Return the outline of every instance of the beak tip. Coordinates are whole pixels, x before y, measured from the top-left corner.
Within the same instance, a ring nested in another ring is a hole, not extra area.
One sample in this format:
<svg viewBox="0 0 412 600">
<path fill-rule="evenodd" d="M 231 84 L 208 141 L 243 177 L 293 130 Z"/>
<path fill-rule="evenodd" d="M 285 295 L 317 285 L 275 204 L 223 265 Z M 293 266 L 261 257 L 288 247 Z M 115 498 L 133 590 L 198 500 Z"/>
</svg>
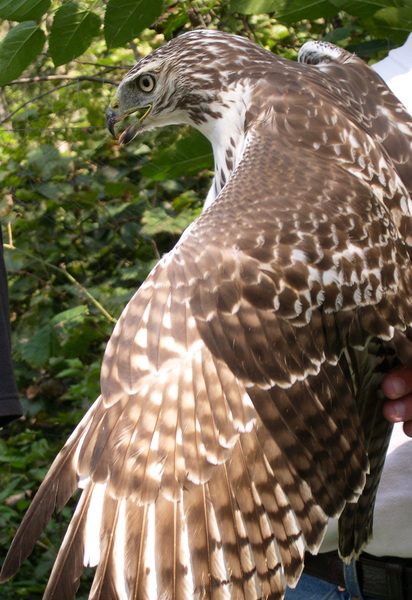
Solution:
<svg viewBox="0 0 412 600">
<path fill-rule="evenodd" d="M 118 118 L 118 113 L 115 111 L 109 106 L 106 112 L 106 124 L 107 128 L 113 137 L 116 138 L 115 128 L 114 127 L 116 123 L 119 119 Z"/>
</svg>

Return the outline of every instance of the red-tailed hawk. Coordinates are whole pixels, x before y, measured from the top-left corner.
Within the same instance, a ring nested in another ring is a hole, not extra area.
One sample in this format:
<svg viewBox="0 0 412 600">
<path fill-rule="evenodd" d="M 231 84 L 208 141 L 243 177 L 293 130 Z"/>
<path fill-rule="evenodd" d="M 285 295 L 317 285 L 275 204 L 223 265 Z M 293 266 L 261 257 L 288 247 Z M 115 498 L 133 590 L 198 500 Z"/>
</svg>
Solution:
<svg viewBox="0 0 412 600">
<path fill-rule="evenodd" d="M 178 37 L 139 61 L 124 78 L 106 114 L 110 131 L 129 114 L 136 119 L 119 137 L 125 144 L 141 131 L 169 124 L 191 124 L 207 136 L 213 147 L 216 172 L 203 214 L 186 231 L 174 249 L 163 257 L 126 307 L 107 346 L 102 368 L 101 394 L 58 455 L 26 515 L 3 566 L 2 581 L 10 577 L 29 553 L 55 508 L 59 511 L 78 486 L 84 489 L 53 569 L 44 598 L 73 599 L 84 564 L 97 567 L 90 598 L 107 600 L 282 599 L 286 585 L 293 586 L 301 574 L 305 549 L 317 552 L 329 517 L 340 517 L 340 552 L 343 557 L 357 556 L 371 535 L 374 498 L 391 428 L 381 415 L 380 378 L 398 360 L 412 365 L 411 255 L 412 127 L 409 116 L 378 76 L 356 57 L 327 43 L 304 45 L 299 64 L 275 56 L 249 40 L 216 31 L 194 31 Z"/>
</svg>

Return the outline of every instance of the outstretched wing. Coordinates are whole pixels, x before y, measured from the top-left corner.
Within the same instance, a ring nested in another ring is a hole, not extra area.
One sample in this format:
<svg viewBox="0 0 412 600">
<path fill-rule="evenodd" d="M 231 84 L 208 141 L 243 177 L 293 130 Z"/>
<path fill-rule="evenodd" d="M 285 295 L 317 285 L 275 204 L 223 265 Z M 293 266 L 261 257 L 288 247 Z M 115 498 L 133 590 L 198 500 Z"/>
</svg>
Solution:
<svg viewBox="0 0 412 600">
<path fill-rule="evenodd" d="M 242 160 L 214 204 L 187 230 L 173 251 L 162 259 L 123 312 L 107 348 L 102 369 L 102 394 L 61 451 L 28 511 L 3 566 L 2 581 L 12 576 L 28 553 L 55 508 L 61 509 L 78 484 L 84 491 L 60 551 L 44 598 L 73 598 L 84 563 L 98 566 L 90 598 L 208 598 L 281 599 L 286 585 L 293 585 L 301 573 L 305 546 L 315 553 L 321 543 L 328 516 L 337 516 L 362 493 L 368 468 L 367 450 L 377 446 L 381 455 L 371 460 L 373 483 L 365 487 L 372 498 L 382 463 L 386 434 L 378 402 L 372 405 L 380 370 L 396 354 L 412 364 L 409 338 L 411 319 L 407 290 L 412 288 L 409 249 L 403 240 L 410 235 L 410 198 L 396 171 L 379 146 L 367 133 L 346 127 L 337 160 L 331 161 L 325 148 L 304 138 L 289 142 L 275 134 L 277 126 L 289 127 L 286 121 L 269 114 L 267 121 L 250 130 Z M 370 534 L 369 518 L 357 540 L 344 543 L 345 554 L 358 553 Z M 344 139 L 357 140 L 351 160 Z M 362 374 L 373 371 L 369 381 Z"/>
</svg>

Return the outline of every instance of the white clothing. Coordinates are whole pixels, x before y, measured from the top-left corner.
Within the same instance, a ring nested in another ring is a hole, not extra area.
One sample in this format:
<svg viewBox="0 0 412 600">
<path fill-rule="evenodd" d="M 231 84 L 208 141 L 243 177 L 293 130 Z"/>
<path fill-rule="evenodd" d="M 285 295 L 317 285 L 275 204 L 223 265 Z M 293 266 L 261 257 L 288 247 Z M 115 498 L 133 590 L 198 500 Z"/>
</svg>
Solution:
<svg viewBox="0 0 412 600">
<path fill-rule="evenodd" d="M 364 550 L 370 554 L 377 556 L 393 556 L 411 558 L 412 554 L 412 439 L 403 433 L 403 423 L 396 423 L 394 428 L 380 483 L 377 494 L 374 515 L 373 538 Z M 327 552 L 338 549 L 338 536 L 337 519 L 329 521 L 327 531 L 319 552 Z"/>
<path fill-rule="evenodd" d="M 386 83 L 391 90 L 398 98 L 412 116 L 412 32 L 405 43 L 402 47 L 391 50 L 386 58 L 372 66 L 372 67 Z"/>
</svg>

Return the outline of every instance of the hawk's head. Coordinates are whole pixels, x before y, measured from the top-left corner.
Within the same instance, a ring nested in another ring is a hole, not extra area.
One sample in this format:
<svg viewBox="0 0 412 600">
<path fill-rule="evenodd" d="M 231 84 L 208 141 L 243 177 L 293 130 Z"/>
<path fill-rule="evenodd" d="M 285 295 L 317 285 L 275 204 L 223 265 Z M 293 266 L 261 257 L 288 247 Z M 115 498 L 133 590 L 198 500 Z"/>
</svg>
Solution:
<svg viewBox="0 0 412 600">
<path fill-rule="evenodd" d="M 128 73 L 119 86 L 106 114 L 106 122 L 111 134 L 115 133 L 115 124 L 131 114 L 135 115 L 135 121 L 120 135 L 119 142 L 125 144 L 131 141 L 138 133 L 161 126 L 173 124 L 190 124 L 202 130 L 208 137 L 207 123 L 221 118 L 231 92 L 238 98 L 239 90 L 234 89 L 242 79 L 241 75 L 243 70 L 246 78 L 257 79 L 260 73 L 246 73 L 249 64 L 260 65 L 263 70 L 271 61 L 271 55 L 249 40 L 217 31 L 207 30 L 198 30 L 186 33 L 165 44 L 138 62 Z"/>
</svg>

